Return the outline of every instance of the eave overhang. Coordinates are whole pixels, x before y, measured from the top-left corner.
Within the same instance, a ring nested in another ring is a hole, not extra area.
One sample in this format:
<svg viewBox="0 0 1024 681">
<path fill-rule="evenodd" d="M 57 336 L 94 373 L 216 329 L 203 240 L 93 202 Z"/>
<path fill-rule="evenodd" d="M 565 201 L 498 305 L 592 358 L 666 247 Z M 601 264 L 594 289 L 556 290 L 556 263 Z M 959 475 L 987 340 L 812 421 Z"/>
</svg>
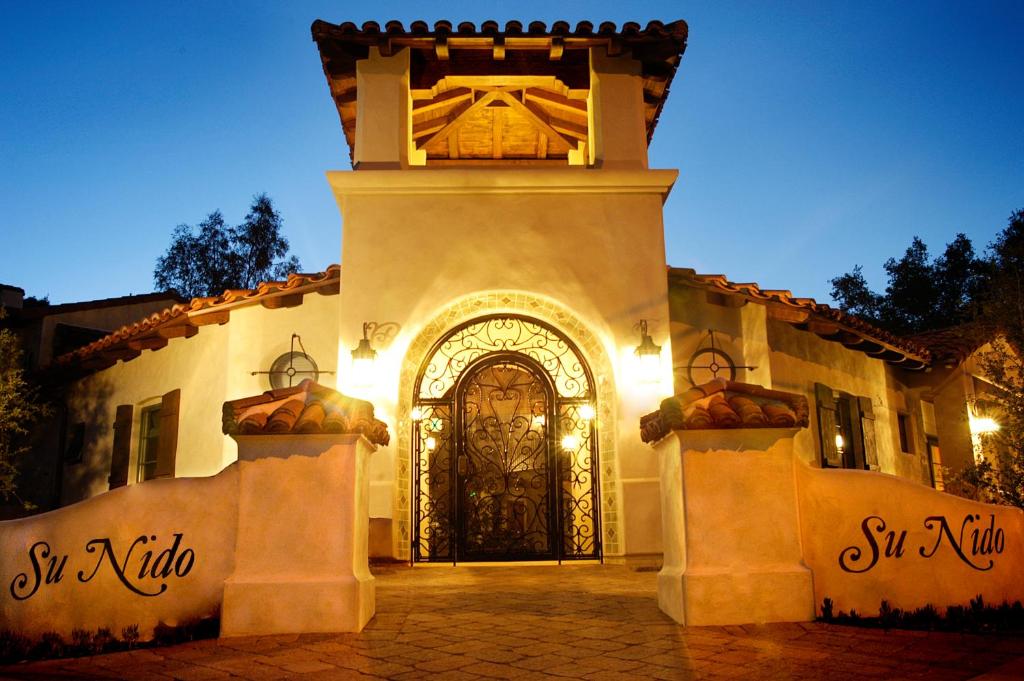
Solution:
<svg viewBox="0 0 1024 681">
<path fill-rule="evenodd" d="M 432 27 L 425 21 L 413 21 L 407 30 L 400 21 L 387 21 L 382 29 L 377 22 L 366 22 L 361 27 L 351 22 L 336 24 L 318 20 L 312 24 L 311 30 L 351 153 L 354 148 L 356 120 L 356 62 L 368 58 L 371 47 L 386 57 L 404 49 L 411 50 L 411 89 L 430 88 L 440 79 L 449 76 L 488 76 L 553 75 L 570 87 L 589 88 L 589 49 L 599 47 L 606 49 L 609 56 L 628 55 L 640 62 L 643 81 L 646 131 L 649 144 L 668 93 L 670 84 L 687 45 L 688 27 L 683 19 L 667 23 L 652 21 L 644 27 L 635 22 L 625 22 L 620 29 L 613 22 L 603 22 L 595 30 L 593 22 L 581 21 L 573 30 L 568 22 L 556 21 L 549 27 L 543 22 L 530 22 L 525 28 L 521 22 L 509 21 L 503 27 L 496 21 L 485 21 L 478 27 L 469 21 L 454 25 L 448 21 L 437 21 Z"/>
</svg>

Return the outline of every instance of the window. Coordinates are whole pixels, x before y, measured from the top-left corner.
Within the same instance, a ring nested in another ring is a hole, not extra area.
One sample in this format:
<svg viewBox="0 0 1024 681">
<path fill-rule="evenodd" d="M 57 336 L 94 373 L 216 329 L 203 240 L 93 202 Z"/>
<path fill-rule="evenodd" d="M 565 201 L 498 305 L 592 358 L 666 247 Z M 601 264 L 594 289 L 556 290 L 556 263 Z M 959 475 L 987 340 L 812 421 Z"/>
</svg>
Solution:
<svg viewBox="0 0 1024 681">
<path fill-rule="evenodd" d="M 134 406 L 130 404 L 118 405 L 116 411 L 109 481 L 110 489 L 126 485 L 129 481 L 132 444 L 133 440 L 138 442 L 136 462 L 136 481 L 141 482 L 155 478 L 174 477 L 176 455 L 180 390 L 173 390 L 162 396 L 159 403 L 143 407 L 140 412 L 138 421 L 133 420 Z"/>
<path fill-rule="evenodd" d="M 873 406 L 870 398 L 840 392 L 822 384 L 815 384 L 815 395 L 817 407 L 821 461 L 823 467 L 878 470 L 877 454 L 875 446 Z"/>
<path fill-rule="evenodd" d="M 911 438 L 910 420 L 909 414 L 903 413 L 897 413 L 897 421 L 899 437 L 900 451 L 904 453 L 913 453 Z"/>
<path fill-rule="evenodd" d="M 943 468 L 938 438 L 929 435 L 926 442 L 930 476 L 931 483 L 934 488 L 941 491 L 944 490 L 944 483 L 942 469 Z"/>
<path fill-rule="evenodd" d="M 137 481 L 142 482 L 156 477 L 159 452 L 161 405 L 154 406 L 143 409 L 140 418 L 140 439 L 138 451 L 138 466 Z"/>
</svg>

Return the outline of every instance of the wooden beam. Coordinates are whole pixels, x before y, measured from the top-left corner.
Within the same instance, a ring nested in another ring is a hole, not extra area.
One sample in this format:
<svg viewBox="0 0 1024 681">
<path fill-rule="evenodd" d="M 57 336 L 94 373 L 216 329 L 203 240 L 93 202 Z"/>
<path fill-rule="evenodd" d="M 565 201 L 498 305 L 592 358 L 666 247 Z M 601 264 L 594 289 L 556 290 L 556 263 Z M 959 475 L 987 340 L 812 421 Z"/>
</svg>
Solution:
<svg viewBox="0 0 1024 681">
<path fill-rule="evenodd" d="M 261 299 L 261 305 L 268 309 L 276 309 L 296 307 L 302 304 L 304 295 L 300 293 L 288 294 L 288 295 L 265 298 Z"/>
<path fill-rule="evenodd" d="M 181 337 L 190 338 L 198 333 L 198 328 L 186 317 L 182 323 L 171 325 L 158 327 L 156 330 L 157 334 L 166 339 L 177 338 Z"/>
<path fill-rule="evenodd" d="M 196 326 L 213 325 L 213 324 L 222 325 L 228 322 L 230 317 L 230 310 L 214 310 L 214 311 L 202 313 L 194 315 L 190 315 L 190 319 Z"/>
<path fill-rule="evenodd" d="M 537 88 L 527 88 L 525 91 L 525 97 L 547 106 L 552 107 L 578 115 L 586 117 L 588 112 L 586 102 L 569 98 L 560 94 Z"/>
<path fill-rule="evenodd" d="M 809 310 L 780 304 L 767 304 L 767 316 L 772 319 L 787 322 L 793 324 L 801 324 L 806 322 L 812 313 Z"/>
<path fill-rule="evenodd" d="M 446 35 L 437 35 L 434 42 L 435 53 L 438 59 L 442 61 L 448 61 L 449 57 L 448 40 Z"/>
<path fill-rule="evenodd" d="M 568 135 L 582 141 L 588 141 L 588 130 L 587 126 L 577 124 L 566 121 L 553 118 L 549 118 L 549 122 L 552 128 L 560 133 Z"/>
<path fill-rule="evenodd" d="M 446 86 L 450 88 L 457 87 L 479 88 L 488 87 L 504 87 L 514 89 L 520 89 L 530 87 L 537 87 L 560 91 L 569 94 L 568 88 L 554 76 L 522 75 L 448 75 L 443 79 Z"/>
<path fill-rule="evenodd" d="M 444 116 L 413 124 L 412 137 L 415 140 L 435 132 L 443 128 L 450 120 L 448 116 Z"/>
<path fill-rule="evenodd" d="M 492 53 L 492 58 L 497 61 L 501 61 L 505 59 L 505 36 L 496 36 L 493 38 Z"/>
<path fill-rule="evenodd" d="M 440 93 L 431 100 L 423 102 L 415 102 L 413 108 L 413 116 L 418 115 L 456 104 L 472 98 L 473 94 L 472 90 L 467 88 L 458 88 Z"/>
<path fill-rule="evenodd" d="M 806 323 L 807 330 L 820 336 L 833 336 L 840 332 L 840 327 L 836 324 L 811 319 Z"/>
<path fill-rule="evenodd" d="M 538 150 L 537 157 L 539 159 L 545 159 L 547 156 L 548 138 L 537 130 L 537 146 Z"/>
<path fill-rule="evenodd" d="M 571 148 L 575 148 L 575 144 L 572 144 L 567 140 L 549 124 L 545 115 L 542 111 L 537 110 L 534 105 L 525 105 L 509 94 L 504 92 L 496 92 L 495 95 L 507 103 L 515 110 L 522 115 L 533 125 L 548 137 L 550 141 L 563 146 L 567 150 Z"/>
<path fill-rule="evenodd" d="M 549 56 L 549 60 L 554 61 L 561 60 L 564 50 L 564 42 L 562 36 L 552 36 L 550 39 Z"/>
<path fill-rule="evenodd" d="M 128 347 L 134 350 L 157 350 L 165 347 L 168 343 L 167 339 L 158 335 L 129 340 L 127 343 Z"/>
<path fill-rule="evenodd" d="M 498 97 L 504 93 L 498 92 L 488 92 L 475 102 L 471 104 L 464 104 L 454 111 L 449 116 L 449 122 L 442 128 L 427 139 L 427 141 L 418 146 L 422 148 L 426 147 L 438 140 L 446 139 L 458 127 L 465 123 L 466 118 L 472 113 L 484 108 Z"/>
<path fill-rule="evenodd" d="M 458 159 L 460 156 L 459 146 L 460 138 L 460 132 L 457 128 L 453 134 L 449 135 L 448 140 L 449 159 Z"/>
</svg>

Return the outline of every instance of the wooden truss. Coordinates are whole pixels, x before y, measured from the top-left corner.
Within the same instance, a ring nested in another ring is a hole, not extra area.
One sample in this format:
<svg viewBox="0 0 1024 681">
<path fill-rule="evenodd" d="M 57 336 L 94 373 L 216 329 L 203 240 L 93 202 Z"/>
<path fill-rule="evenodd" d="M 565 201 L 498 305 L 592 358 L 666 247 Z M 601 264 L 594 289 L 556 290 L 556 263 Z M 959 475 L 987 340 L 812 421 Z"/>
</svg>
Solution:
<svg viewBox="0 0 1024 681">
<path fill-rule="evenodd" d="M 429 160 L 500 159 L 566 159 L 570 150 L 584 150 L 588 141 L 587 89 L 570 89 L 553 76 L 449 76 L 442 79 L 431 89 L 413 90 L 413 122 L 411 135 L 416 147 L 426 151 Z"/>
</svg>

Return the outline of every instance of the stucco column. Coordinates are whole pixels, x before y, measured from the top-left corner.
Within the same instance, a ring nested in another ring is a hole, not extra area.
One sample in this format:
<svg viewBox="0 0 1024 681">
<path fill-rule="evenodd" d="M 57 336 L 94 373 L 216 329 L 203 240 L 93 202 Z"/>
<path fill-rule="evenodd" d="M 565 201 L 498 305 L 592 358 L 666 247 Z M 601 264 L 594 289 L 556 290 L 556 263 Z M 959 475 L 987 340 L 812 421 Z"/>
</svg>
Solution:
<svg viewBox="0 0 1024 681">
<path fill-rule="evenodd" d="M 644 109 L 643 82 L 641 75 L 641 63 L 630 56 L 608 57 L 606 48 L 597 47 L 590 49 L 591 87 L 589 95 L 589 120 L 591 147 L 590 164 L 600 168 L 648 168 L 647 133 Z"/>
<path fill-rule="evenodd" d="M 660 457 L 664 561 L 658 582 L 659 607 L 679 623 L 696 626 L 813 620 L 814 608 L 812 573 L 803 563 L 792 442 L 796 429 L 734 429 L 730 430 L 674 431 L 655 445 Z"/>
<path fill-rule="evenodd" d="M 221 636 L 287 633 L 360 631 L 375 613 L 375 589 L 367 558 L 368 524 L 368 460 L 374 446 L 361 435 L 291 434 L 283 435 L 235 435 L 239 450 L 239 512 L 234 571 L 224 584 Z"/>
<path fill-rule="evenodd" d="M 377 47 L 370 47 L 368 58 L 357 61 L 356 78 L 358 91 L 355 139 L 353 154 L 354 168 L 396 169 L 425 163 L 426 152 L 414 149 L 409 132 L 411 128 L 411 102 L 409 92 L 409 73 L 410 63 L 409 50 L 403 49 L 389 57 L 381 56 Z"/>
</svg>

